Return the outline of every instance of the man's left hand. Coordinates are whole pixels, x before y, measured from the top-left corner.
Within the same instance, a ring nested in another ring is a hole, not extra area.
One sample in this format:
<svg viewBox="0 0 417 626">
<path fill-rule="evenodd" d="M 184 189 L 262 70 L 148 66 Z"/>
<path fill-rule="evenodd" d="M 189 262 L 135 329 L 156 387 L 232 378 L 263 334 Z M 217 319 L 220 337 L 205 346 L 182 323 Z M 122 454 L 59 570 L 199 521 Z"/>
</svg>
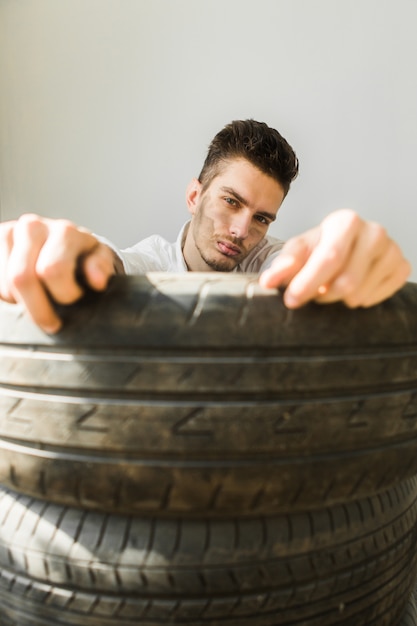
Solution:
<svg viewBox="0 0 417 626">
<path fill-rule="evenodd" d="M 325 303 L 340 301 L 351 307 L 369 307 L 377 304 L 391 296 L 404 285 L 411 271 L 410 263 L 405 259 L 399 246 L 389 237 L 384 228 L 377 223 L 363 220 L 352 210 L 342 209 L 327 216 L 319 226 L 289 240 L 271 266 L 260 275 L 260 284 L 268 288 L 285 287 L 284 302 L 288 308 L 297 308 L 310 301 Z"/>
</svg>

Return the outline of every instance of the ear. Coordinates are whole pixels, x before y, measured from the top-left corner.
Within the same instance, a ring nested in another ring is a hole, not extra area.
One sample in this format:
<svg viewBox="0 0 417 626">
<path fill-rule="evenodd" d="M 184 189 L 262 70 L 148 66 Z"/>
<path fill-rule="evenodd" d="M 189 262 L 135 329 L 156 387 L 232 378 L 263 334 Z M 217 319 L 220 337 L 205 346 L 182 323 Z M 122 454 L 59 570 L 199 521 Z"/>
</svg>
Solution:
<svg viewBox="0 0 417 626">
<path fill-rule="evenodd" d="M 189 212 L 193 215 L 195 214 L 198 206 L 201 194 L 202 189 L 202 185 L 197 178 L 193 178 L 188 185 L 186 191 L 186 199 L 187 205 Z"/>
</svg>

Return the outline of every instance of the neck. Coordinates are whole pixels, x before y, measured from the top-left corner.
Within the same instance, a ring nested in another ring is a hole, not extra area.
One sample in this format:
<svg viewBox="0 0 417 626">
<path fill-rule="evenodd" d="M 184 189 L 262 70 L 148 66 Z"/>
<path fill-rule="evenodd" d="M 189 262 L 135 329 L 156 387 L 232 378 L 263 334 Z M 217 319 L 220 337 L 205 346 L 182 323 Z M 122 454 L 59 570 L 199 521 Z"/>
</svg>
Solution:
<svg viewBox="0 0 417 626">
<path fill-rule="evenodd" d="M 182 249 L 183 257 L 189 271 L 202 272 L 213 271 L 211 267 L 207 265 L 201 256 L 199 251 L 196 246 L 192 230 L 192 223 L 190 223 L 187 228 L 184 234 Z"/>
</svg>

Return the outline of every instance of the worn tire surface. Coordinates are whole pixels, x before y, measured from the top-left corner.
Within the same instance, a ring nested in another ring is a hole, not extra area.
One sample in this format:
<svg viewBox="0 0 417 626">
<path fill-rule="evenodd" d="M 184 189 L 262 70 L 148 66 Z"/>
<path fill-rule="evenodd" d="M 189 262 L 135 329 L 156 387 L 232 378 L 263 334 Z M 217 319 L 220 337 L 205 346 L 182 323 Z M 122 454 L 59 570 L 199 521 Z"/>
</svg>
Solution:
<svg viewBox="0 0 417 626">
<path fill-rule="evenodd" d="M 341 305 L 319 306 L 311 304 L 298 311 L 287 311 L 277 290 L 262 290 L 253 275 L 191 274 L 178 276 L 167 274 L 115 278 L 106 294 L 92 294 L 76 305 L 62 311 L 66 322 L 62 333 L 52 338 L 35 327 L 16 305 L 0 305 L 0 483 L 24 493 L 62 504 L 124 514 L 220 517 L 226 515 L 258 516 L 313 509 L 370 496 L 405 480 L 417 473 L 417 285 L 410 283 L 391 299 L 371 309 L 351 311 Z"/>
<path fill-rule="evenodd" d="M 400 623 L 400 626 L 417 626 L 417 606 L 415 598 L 415 594 L 411 596 L 411 597 L 407 604 L 405 612 Z"/>
<path fill-rule="evenodd" d="M 417 480 L 413 478 L 372 497 L 316 511 L 277 516 L 242 519 L 185 520 L 114 515 L 66 507 L 21 495 L 6 489 L 0 489 L 0 624 L 22 626 L 112 626 L 178 624 L 193 626 L 274 626 L 295 625 L 410 626 L 411 605 L 406 609 L 415 578 L 417 557 L 416 549 Z"/>
</svg>

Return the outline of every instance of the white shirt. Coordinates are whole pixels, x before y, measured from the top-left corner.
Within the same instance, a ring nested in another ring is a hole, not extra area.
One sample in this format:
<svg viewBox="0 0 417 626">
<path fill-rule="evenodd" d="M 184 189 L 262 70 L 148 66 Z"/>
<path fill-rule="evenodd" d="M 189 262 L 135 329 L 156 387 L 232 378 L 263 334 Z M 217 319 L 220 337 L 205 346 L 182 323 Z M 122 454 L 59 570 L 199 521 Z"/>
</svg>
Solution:
<svg viewBox="0 0 417 626">
<path fill-rule="evenodd" d="M 188 271 L 182 252 L 183 244 L 189 221 L 183 227 L 174 243 L 169 242 L 159 235 L 153 235 L 124 250 L 119 250 L 107 242 L 122 260 L 126 274 L 140 274 L 157 271 L 180 273 Z M 268 267 L 284 245 L 284 242 L 272 237 L 265 237 L 253 248 L 245 259 L 233 271 L 249 273 L 259 273 Z"/>
</svg>

